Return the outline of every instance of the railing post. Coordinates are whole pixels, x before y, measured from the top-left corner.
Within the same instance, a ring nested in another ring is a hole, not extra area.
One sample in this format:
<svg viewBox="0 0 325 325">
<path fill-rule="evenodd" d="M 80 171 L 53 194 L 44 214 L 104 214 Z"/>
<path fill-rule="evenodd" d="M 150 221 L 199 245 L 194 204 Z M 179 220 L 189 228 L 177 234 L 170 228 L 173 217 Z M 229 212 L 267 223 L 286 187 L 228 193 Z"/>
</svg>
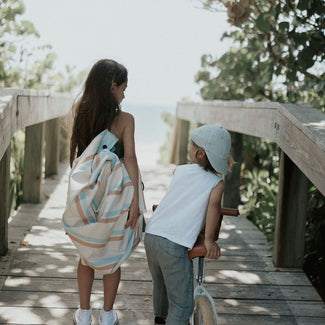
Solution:
<svg viewBox="0 0 325 325">
<path fill-rule="evenodd" d="M 188 145 L 189 133 L 190 122 L 185 120 L 180 119 L 179 122 L 179 129 L 177 143 L 177 157 L 176 161 L 177 165 L 186 164 L 187 162 Z"/>
<path fill-rule="evenodd" d="M 302 267 L 304 258 L 306 219 L 308 192 L 308 186 L 309 182 L 307 178 L 285 153 L 281 149 L 280 160 L 280 165 L 279 188 L 277 202 L 276 224 L 275 229 L 273 253 L 273 261 L 276 266 L 281 267 Z"/>
<path fill-rule="evenodd" d="M 0 256 L 6 255 L 8 248 L 8 229 L 9 207 L 9 192 L 10 170 L 10 161 L 11 149 L 9 145 L 5 153 L 0 162 Z"/>
<path fill-rule="evenodd" d="M 169 157 L 169 164 L 176 164 L 177 146 L 178 139 L 179 135 L 179 126 L 180 120 L 176 117 L 175 116 L 173 131 L 173 137 L 172 141 L 171 146 Z"/>
<path fill-rule="evenodd" d="M 43 171 L 42 164 L 43 156 L 44 134 L 44 123 L 40 123 L 25 128 L 25 150 L 24 163 L 23 186 L 23 201 L 29 203 L 37 203 L 41 202 L 41 188 L 43 176 Z"/>
<path fill-rule="evenodd" d="M 45 122 L 45 144 L 46 142 L 45 149 L 45 177 L 58 174 L 60 143 L 60 119 L 56 118 Z"/>
<path fill-rule="evenodd" d="M 225 188 L 223 200 L 223 205 L 226 207 L 237 208 L 240 202 L 240 193 L 239 189 L 240 185 L 240 177 L 242 157 L 243 135 L 239 133 L 234 132 L 230 132 L 231 136 L 231 154 L 233 159 L 235 163 L 232 169 L 232 171 L 227 174 L 225 178 Z"/>
</svg>

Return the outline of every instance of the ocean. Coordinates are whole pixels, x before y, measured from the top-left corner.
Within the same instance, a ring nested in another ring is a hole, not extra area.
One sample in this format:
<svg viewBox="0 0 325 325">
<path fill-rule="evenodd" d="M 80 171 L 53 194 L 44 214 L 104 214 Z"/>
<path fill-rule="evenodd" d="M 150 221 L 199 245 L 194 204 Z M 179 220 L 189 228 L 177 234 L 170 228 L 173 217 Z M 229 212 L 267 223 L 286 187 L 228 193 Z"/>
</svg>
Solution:
<svg viewBox="0 0 325 325">
<path fill-rule="evenodd" d="M 124 103 L 122 101 L 122 110 L 131 113 L 135 119 L 135 140 L 136 152 L 140 169 L 144 167 L 151 167 L 156 165 L 160 157 L 160 147 L 167 141 L 167 134 L 169 127 L 163 120 L 161 115 L 164 111 L 175 116 L 176 110 L 176 106 L 162 106 L 156 105 Z"/>
</svg>

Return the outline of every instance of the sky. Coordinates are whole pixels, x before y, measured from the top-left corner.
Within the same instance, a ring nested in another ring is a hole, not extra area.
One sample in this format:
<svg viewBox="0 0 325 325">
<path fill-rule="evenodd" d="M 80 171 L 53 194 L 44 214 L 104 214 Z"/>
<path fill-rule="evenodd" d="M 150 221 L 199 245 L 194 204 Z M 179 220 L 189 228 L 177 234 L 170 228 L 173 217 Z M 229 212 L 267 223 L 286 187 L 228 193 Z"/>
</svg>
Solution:
<svg viewBox="0 0 325 325">
<path fill-rule="evenodd" d="M 22 18 L 32 21 L 41 36 L 40 40 L 41 44 L 51 44 L 54 52 L 58 55 L 57 69 L 63 72 L 65 64 L 74 67 L 76 71 L 89 70 L 96 61 L 103 58 L 113 59 L 125 65 L 129 73 L 128 88 L 126 92 L 126 99 L 128 103 L 164 106 L 174 106 L 184 98 L 199 101 L 199 85 L 194 82 L 195 74 L 200 70 L 202 54 L 222 55 L 231 46 L 224 41 L 220 42 L 220 38 L 223 33 L 230 29 L 225 12 L 212 12 L 201 9 L 199 1 L 189 0 L 41 0 L 23 0 L 27 11 Z"/>
</svg>

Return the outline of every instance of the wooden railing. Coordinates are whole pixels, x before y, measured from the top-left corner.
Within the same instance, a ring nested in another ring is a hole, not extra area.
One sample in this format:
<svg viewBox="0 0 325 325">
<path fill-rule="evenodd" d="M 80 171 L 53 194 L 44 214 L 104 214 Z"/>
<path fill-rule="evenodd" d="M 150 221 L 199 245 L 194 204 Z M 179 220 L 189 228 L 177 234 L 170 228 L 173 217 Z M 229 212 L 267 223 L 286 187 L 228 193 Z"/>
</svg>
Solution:
<svg viewBox="0 0 325 325">
<path fill-rule="evenodd" d="M 25 146 L 24 163 L 23 186 L 23 201 L 29 203 L 38 203 L 41 199 L 41 189 L 43 177 L 43 159 L 45 155 L 45 175 L 56 174 L 58 170 L 59 154 L 59 117 L 67 115 L 71 109 L 72 103 L 72 96 L 64 94 L 52 94 L 48 91 L 42 91 L 26 90 L 5 88 L 0 90 L 0 203 L 0 255 L 5 255 L 8 249 L 8 225 L 9 203 L 10 157 L 11 155 L 10 142 L 17 129 L 25 129 Z"/>
<path fill-rule="evenodd" d="M 280 164 L 279 189 L 277 199 L 276 225 L 274 237 L 273 260 L 276 265 L 282 267 L 299 267 L 303 264 L 307 202 L 308 178 L 325 196 L 325 115 L 311 106 L 291 104 L 269 103 L 254 103 L 231 101 L 206 101 L 201 103 L 183 102 L 179 103 L 177 107 L 176 121 L 174 133 L 174 143 L 170 158 L 172 163 L 182 163 L 186 162 L 189 133 L 189 121 L 193 121 L 199 124 L 216 124 L 221 125 L 230 131 L 269 139 L 275 141 L 281 149 Z"/>
</svg>

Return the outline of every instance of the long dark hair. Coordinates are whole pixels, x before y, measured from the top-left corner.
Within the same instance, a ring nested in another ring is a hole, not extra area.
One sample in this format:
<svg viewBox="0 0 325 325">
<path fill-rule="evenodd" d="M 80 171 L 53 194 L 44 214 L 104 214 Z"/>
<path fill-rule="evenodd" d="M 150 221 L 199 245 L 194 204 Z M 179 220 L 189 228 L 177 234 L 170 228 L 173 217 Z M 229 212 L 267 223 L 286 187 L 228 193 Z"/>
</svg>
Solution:
<svg viewBox="0 0 325 325">
<path fill-rule="evenodd" d="M 71 139 L 70 146 L 70 165 L 72 166 L 73 160 L 80 155 L 94 138 L 105 129 L 109 129 L 113 120 L 120 112 L 119 104 L 111 92 L 111 86 L 114 81 L 118 87 L 127 80 L 127 69 L 122 65 L 112 60 L 104 59 L 95 63 L 89 73 L 84 86 L 83 96 L 74 103 L 73 108 L 75 114 Z"/>
</svg>

